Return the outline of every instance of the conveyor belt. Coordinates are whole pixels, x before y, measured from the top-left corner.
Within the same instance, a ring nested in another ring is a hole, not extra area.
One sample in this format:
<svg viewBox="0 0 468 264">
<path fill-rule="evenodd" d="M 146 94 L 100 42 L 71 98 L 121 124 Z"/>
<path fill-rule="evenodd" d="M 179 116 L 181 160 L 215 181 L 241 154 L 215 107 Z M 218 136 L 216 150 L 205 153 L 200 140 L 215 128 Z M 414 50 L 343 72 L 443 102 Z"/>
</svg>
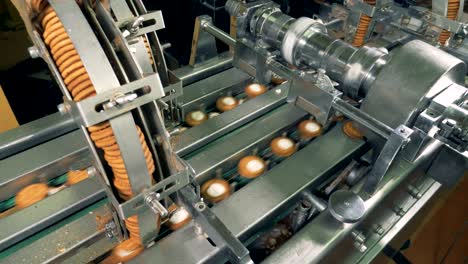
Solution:
<svg viewBox="0 0 468 264">
<path fill-rule="evenodd" d="M 344 136 L 339 125 L 326 134 L 316 139 L 307 146 L 274 168 L 258 178 L 213 208 L 214 212 L 233 234 L 242 240 L 282 212 L 283 207 L 295 201 L 302 190 L 315 186 L 322 181 L 352 156 L 363 150 L 364 142 L 351 140 Z M 162 263 L 202 263 L 208 260 L 213 263 L 217 263 L 217 250 L 204 238 L 196 235 L 193 230 L 193 225 L 191 224 L 175 232 L 145 251 L 129 263 L 146 263 L 156 259 Z"/>
</svg>

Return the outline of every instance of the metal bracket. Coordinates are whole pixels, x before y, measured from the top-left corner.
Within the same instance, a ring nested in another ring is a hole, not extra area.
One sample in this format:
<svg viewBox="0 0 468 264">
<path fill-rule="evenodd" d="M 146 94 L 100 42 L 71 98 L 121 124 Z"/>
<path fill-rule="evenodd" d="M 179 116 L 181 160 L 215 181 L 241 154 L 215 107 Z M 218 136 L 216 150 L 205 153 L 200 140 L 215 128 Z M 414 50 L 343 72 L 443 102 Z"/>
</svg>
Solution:
<svg viewBox="0 0 468 264">
<path fill-rule="evenodd" d="M 191 53 L 190 57 L 189 64 L 193 66 L 196 64 L 217 56 L 218 52 L 217 51 L 215 38 L 210 34 L 204 30 L 204 23 L 212 23 L 212 18 L 208 16 L 204 15 L 205 16 L 200 16 L 196 18 L 194 28 L 192 42 Z"/>
<path fill-rule="evenodd" d="M 255 65 L 256 63 L 256 79 L 261 83 L 269 83 L 272 77 L 272 73 L 268 68 L 269 61 L 272 61 L 274 56 L 269 53 L 269 52 L 265 50 L 266 46 L 261 40 L 258 41 L 260 42 L 256 44 L 256 55 L 257 53 L 255 60 L 256 60 Z"/>
<path fill-rule="evenodd" d="M 291 84 L 288 97 L 288 101 L 294 101 L 296 105 L 315 116 L 318 122 L 324 125 L 327 123 L 333 111 L 333 104 L 334 100 L 342 95 L 341 91 L 335 89 L 326 75 L 322 72 L 309 77 L 306 72 L 301 72 L 299 75 L 295 76 Z"/>
<path fill-rule="evenodd" d="M 203 201 L 200 201 L 198 196 L 191 187 L 187 186 L 179 191 L 180 197 L 180 201 L 184 204 L 186 209 L 189 210 L 198 226 L 211 240 L 220 251 L 226 254 L 231 263 L 245 263 L 254 264 L 250 257 L 247 249 L 227 228 L 220 220 L 206 205 Z"/>
<path fill-rule="evenodd" d="M 409 142 L 411 134 L 413 133 L 413 130 L 403 125 L 400 125 L 391 133 L 388 139 L 381 152 L 377 158 L 372 169 L 367 176 L 367 179 L 363 187 L 364 193 L 369 196 L 373 194 L 377 189 L 379 184 L 388 170 L 393 161 L 401 149 Z"/>
<path fill-rule="evenodd" d="M 120 86 L 120 87 L 104 91 L 84 100 L 79 102 L 68 101 L 64 102 L 70 107 L 71 113 L 75 120 L 87 127 L 97 124 L 130 111 L 140 106 L 148 103 L 164 96 L 163 88 L 155 85 L 160 83 L 158 74 L 153 74 L 136 81 Z M 138 94 L 140 90 L 147 93 L 140 96 Z M 149 93 L 147 90 L 149 87 Z M 102 109 L 99 109 L 101 105 Z"/>
<path fill-rule="evenodd" d="M 142 212 L 146 211 L 148 206 L 154 211 L 155 201 L 160 201 L 171 195 L 190 183 L 190 179 L 189 174 L 187 170 L 182 171 L 164 179 L 155 185 L 154 185 L 147 190 L 141 193 L 129 200 L 119 206 L 120 213 L 124 219 Z M 164 216 L 160 213 L 162 217 Z"/>
<path fill-rule="evenodd" d="M 459 21 L 451 20 L 444 16 L 433 12 L 425 8 L 421 7 L 412 7 L 409 11 L 409 13 L 418 17 L 427 23 L 437 26 L 439 28 L 444 29 L 453 33 L 459 34 L 461 33 L 465 34 L 465 30 L 467 29 L 468 25 Z"/>
<path fill-rule="evenodd" d="M 393 5 L 393 1 L 389 0 L 378 0 L 375 6 L 367 4 L 367 3 L 360 1 L 346 1 L 346 6 L 352 11 L 360 13 L 367 15 L 371 17 L 375 16 L 376 13 L 383 8 Z"/>
<path fill-rule="evenodd" d="M 164 102 L 167 102 L 171 100 L 173 100 L 182 96 L 183 95 L 183 91 L 182 82 L 180 81 L 177 82 L 168 86 L 164 87 L 164 91 L 166 95 L 162 98 L 160 99 Z"/>
</svg>

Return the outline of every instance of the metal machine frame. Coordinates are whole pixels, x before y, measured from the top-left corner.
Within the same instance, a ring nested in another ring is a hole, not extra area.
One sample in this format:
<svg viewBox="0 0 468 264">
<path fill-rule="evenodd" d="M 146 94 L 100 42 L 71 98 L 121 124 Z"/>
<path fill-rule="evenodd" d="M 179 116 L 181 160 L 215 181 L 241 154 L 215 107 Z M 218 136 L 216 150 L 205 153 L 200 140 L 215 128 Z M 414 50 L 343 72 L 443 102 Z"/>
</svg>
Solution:
<svg viewBox="0 0 468 264">
<path fill-rule="evenodd" d="M 368 46 L 357 48 L 328 34 L 327 24 L 317 19 L 303 18 L 295 19 L 281 12 L 277 4 L 268 0 L 246 1 L 229 0 L 225 5 L 235 29 L 236 38 L 217 28 L 207 15 L 196 19 L 191 65 L 174 71 L 168 71 L 156 31 L 165 27 L 161 12 L 147 12 L 141 0 L 111 0 L 109 8 L 100 2 L 49 0 L 73 43 L 98 94 L 79 102 L 74 102 L 41 36 L 29 19 L 25 19 L 35 46 L 29 50 L 46 61 L 64 96 L 64 102 L 59 108 L 61 113 L 38 121 L 30 139 L 26 126 L 0 139 L 2 178 L 0 200 L 9 198 L 29 183 L 45 181 L 74 167 L 87 168 L 92 177 L 0 221 L 0 250 L 8 251 L 7 261 L 31 260 L 42 244 L 65 243 L 64 250 L 43 253 L 40 262 L 68 260 L 80 262 L 94 260 L 129 236 L 123 220 L 138 214 L 141 242 L 146 249 L 131 262 L 222 263 L 253 263 L 248 247 L 266 230 L 304 201 L 311 204 L 310 216 L 290 239 L 265 259 L 266 263 L 335 261 L 331 251 L 349 242 L 355 247 L 346 254 L 348 261 L 366 263 L 375 258 L 420 211 L 442 193 L 443 184 L 450 185 L 458 181 L 468 166 L 467 88 L 463 86 L 466 67 L 462 61 L 428 44 L 415 40 L 393 50 Z M 234 168 L 241 157 L 267 149 L 271 138 L 286 134 L 305 118 L 313 118 L 324 127 L 325 134 L 313 140 L 299 142 L 300 150 L 289 158 L 278 162 L 260 178 L 239 189 L 229 199 L 211 207 L 201 196 L 199 185 Z M 134 197 L 120 203 L 109 180 L 109 170 L 86 129 L 104 121 L 110 122 L 127 171 Z M 187 112 L 212 105 L 220 94 L 242 93 L 243 87 L 252 80 L 264 84 L 269 84 L 274 76 L 287 81 L 206 123 L 181 133 L 177 129 Z M 188 210 L 194 220 L 187 225 L 161 239 L 158 223 L 170 216 L 168 205 L 169 199 Z M 363 13 L 379 19 L 398 9 L 385 0 L 374 6 L 359 1 L 349 7 L 351 24 Z M 148 172 L 135 124 L 140 124 L 158 168 L 154 176 L 154 185 Z M 359 124 L 367 140 L 350 139 L 342 133 L 343 125 L 335 120 L 342 115 Z M 335 180 L 349 179 L 351 171 L 358 174 L 348 190 L 335 190 L 333 183 L 324 197 L 317 197 L 316 191 L 330 185 Z M 459 34 L 464 27 L 459 23 L 436 16 L 435 25 Z M 219 55 L 213 51 L 215 38 L 230 46 L 232 51 Z M 440 170 L 447 166 L 447 158 L 452 160 L 453 176 L 440 178 Z M 32 234 L 46 231 L 53 226 L 57 227 L 46 236 L 27 242 Z M 408 71 L 408 59 L 428 66 Z M 36 158 L 41 151 L 52 152 L 50 156 Z M 368 165 L 358 173 L 358 160 Z M 144 42 L 151 42 L 149 57 Z M 66 221 L 65 225 L 55 226 L 59 221 Z M 414 87 L 413 93 L 408 93 L 408 86 Z M 36 160 L 19 167 L 26 160 Z M 68 237 L 60 236 L 64 232 L 70 232 Z M 414 73 L 424 78 L 413 79 Z M 394 206 L 378 206 L 388 202 Z M 389 82 L 394 86 L 389 94 Z M 25 220 L 27 214 L 35 217 Z"/>
</svg>

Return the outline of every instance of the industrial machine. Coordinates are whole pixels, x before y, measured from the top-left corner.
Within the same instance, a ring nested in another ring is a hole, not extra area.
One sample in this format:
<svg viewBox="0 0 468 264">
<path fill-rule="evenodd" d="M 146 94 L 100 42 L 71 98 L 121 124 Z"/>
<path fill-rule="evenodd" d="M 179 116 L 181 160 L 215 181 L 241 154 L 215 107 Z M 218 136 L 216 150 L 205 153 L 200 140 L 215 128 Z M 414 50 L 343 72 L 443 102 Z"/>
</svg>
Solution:
<svg viewBox="0 0 468 264">
<path fill-rule="evenodd" d="M 224 8 L 231 21 L 230 33 L 219 29 L 208 15 L 196 17 L 189 65 L 170 70 L 166 62 L 168 44 L 161 44 L 157 32 L 165 27 L 162 11 L 148 11 L 141 0 L 78 1 L 46 0 L 14 0 L 34 44 L 29 50 L 32 57 L 44 59 L 63 94 L 63 104 L 58 106 L 59 112 L 0 135 L 0 263 L 202 263 L 368 263 L 395 254 L 436 202 L 457 183 L 468 167 L 468 91 L 465 86 L 466 66 L 465 34 L 467 26 L 463 21 L 463 0 L 433 0 L 432 11 L 424 7 L 384 0 L 346 1 L 342 4 L 317 3 L 319 12 L 312 17 L 294 18 L 283 12 L 279 4 L 269 0 L 244 1 L 229 0 L 220 7 L 208 1 L 199 2 L 216 10 Z M 227 45 L 226 51 L 218 53 L 219 41 Z"/>
</svg>

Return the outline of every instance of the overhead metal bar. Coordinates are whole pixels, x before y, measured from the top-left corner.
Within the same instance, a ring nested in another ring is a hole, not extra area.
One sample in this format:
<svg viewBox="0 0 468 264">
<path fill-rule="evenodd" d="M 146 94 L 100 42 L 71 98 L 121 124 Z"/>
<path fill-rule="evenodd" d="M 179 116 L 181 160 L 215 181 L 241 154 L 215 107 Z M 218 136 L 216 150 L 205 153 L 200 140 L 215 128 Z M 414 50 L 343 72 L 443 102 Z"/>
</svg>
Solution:
<svg viewBox="0 0 468 264">
<path fill-rule="evenodd" d="M 62 135 L 78 128 L 74 121 L 70 116 L 59 113 L 54 113 L 54 114 L 38 119 L 11 130 L 9 130 L 0 134 L 0 160 L 17 153 Z"/>
<path fill-rule="evenodd" d="M 0 161 L 0 201 L 3 201 L 16 195 L 18 191 L 32 183 L 45 182 L 71 170 L 83 169 L 91 165 L 91 159 L 89 150 L 84 137 L 81 131 L 77 130 L 39 145 Z"/>
</svg>

